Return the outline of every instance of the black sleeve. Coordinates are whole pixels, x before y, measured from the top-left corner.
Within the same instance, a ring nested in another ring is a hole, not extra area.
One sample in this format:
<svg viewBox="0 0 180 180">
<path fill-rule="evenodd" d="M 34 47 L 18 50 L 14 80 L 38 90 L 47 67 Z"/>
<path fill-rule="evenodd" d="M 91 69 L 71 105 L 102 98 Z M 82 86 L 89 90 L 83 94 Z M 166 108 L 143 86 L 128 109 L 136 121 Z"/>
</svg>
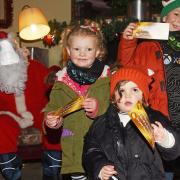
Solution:
<svg viewBox="0 0 180 180">
<path fill-rule="evenodd" d="M 103 166 L 107 165 L 111 165 L 112 163 L 109 162 L 104 152 L 101 147 L 101 142 L 99 142 L 99 135 L 100 135 L 98 131 L 101 131 L 102 133 L 102 127 L 100 128 L 101 127 L 92 126 L 86 135 L 84 139 L 83 158 L 82 156 L 83 164 L 83 165 L 87 174 L 90 180 L 91 179 L 96 180 L 100 179 L 98 177 L 99 173 Z M 98 138 L 97 136 L 98 134 Z"/>
</svg>

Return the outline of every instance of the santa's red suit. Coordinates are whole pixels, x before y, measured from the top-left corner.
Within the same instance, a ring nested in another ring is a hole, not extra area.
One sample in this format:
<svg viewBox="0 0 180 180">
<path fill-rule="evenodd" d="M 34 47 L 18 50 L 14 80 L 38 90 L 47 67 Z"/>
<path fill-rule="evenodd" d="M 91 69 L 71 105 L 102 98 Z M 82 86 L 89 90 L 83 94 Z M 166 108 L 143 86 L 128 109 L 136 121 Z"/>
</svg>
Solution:
<svg viewBox="0 0 180 180">
<path fill-rule="evenodd" d="M 21 131 L 21 127 L 19 125 L 16 121 L 17 118 L 21 118 L 23 122 L 23 119 L 22 114 L 19 109 L 25 110 L 27 112 L 31 113 L 33 122 L 34 122 L 33 126 L 38 128 L 41 129 L 44 116 L 43 112 L 42 112 L 48 100 L 46 92 L 47 92 L 48 88 L 47 84 L 45 83 L 45 79 L 44 79 L 48 73 L 48 68 L 47 68 L 39 62 L 35 60 L 29 60 L 29 62 L 27 72 L 27 78 L 26 87 L 23 94 L 21 95 L 20 95 L 23 99 L 18 101 L 19 96 L 17 96 L 17 97 L 13 94 L 6 94 L 5 92 L 1 92 L 0 95 L 0 143 L 0 153 L 16 152 L 17 150 L 17 142 Z M 49 144 L 46 140 L 45 142 L 45 146 L 49 149 L 55 149 L 59 150 L 59 142 L 57 145 L 53 144 Z"/>
<path fill-rule="evenodd" d="M 21 48 L 19 51 L 15 48 L 13 44 L 6 36 L 2 36 L 3 32 L 0 32 L 0 158 L 2 158 L 4 162 L 9 162 L 8 158 L 12 158 L 8 154 L 12 155 L 17 152 L 17 145 L 21 129 L 26 128 L 32 126 L 41 130 L 42 133 L 44 115 L 43 110 L 45 106 L 48 101 L 48 93 L 51 86 L 45 82 L 45 78 L 50 73 L 49 69 L 37 60 L 29 60 L 25 59 Z M 54 134 L 50 132 L 46 135 L 42 135 L 43 146 L 45 150 L 60 152 L 60 147 L 59 142 L 60 134 Z M 4 177 L 10 179 L 16 176 L 20 177 L 17 169 L 17 173 L 4 173 Z M 13 169 L 13 162 L 12 164 L 2 167 L 5 169 Z M 49 176 L 55 176 L 49 171 L 44 173 Z M 59 174 L 59 170 L 55 172 Z M 49 156 L 48 153 L 45 158 Z M 58 160 L 57 160 L 59 165 L 59 158 Z M 13 175 L 10 177 L 9 174 Z M 59 154 L 57 153 L 58 158 Z M 8 155 L 7 157 L 4 155 Z M 45 164 L 49 162 L 45 162 Z"/>
</svg>

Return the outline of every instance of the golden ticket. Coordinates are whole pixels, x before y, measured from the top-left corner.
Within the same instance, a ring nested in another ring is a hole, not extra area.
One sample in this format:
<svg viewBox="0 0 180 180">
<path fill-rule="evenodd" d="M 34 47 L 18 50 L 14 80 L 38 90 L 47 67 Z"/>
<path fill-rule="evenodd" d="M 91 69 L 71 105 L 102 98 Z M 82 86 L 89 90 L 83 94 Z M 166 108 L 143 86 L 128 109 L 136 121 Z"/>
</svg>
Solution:
<svg viewBox="0 0 180 180">
<path fill-rule="evenodd" d="M 169 23 L 163 23 L 147 22 L 138 22 L 138 26 L 137 27 L 133 32 L 133 36 L 136 38 L 151 39 L 168 40 L 169 36 Z"/>
<path fill-rule="evenodd" d="M 81 109 L 82 108 L 82 104 L 84 100 L 84 96 L 79 96 L 78 98 L 73 101 L 69 103 L 65 106 L 61 108 L 57 109 L 57 110 L 50 113 L 51 115 L 56 116 L 62 117 L 67 115 L 73 112 Z"/>
<path fill-rule="evenodd" d="M 154 149 L 155 143 L 154 137 L 153 130 L 150 123 L 149 119 L 146 112 L 145 111 L 141 103 L 139 101 L 128 114 L 129 114 L 133 122 L 145 138 L 148 142 L 152 149 Z"/>
</svg>

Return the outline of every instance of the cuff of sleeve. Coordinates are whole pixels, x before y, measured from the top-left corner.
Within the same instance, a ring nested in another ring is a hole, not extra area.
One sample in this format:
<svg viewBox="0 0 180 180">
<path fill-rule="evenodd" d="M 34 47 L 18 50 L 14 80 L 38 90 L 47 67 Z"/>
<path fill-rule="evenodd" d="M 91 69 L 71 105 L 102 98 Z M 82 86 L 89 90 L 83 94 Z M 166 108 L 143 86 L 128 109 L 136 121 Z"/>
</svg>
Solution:
<svg viewBox="0 0 180 180">
<path fill-rule="evenodd" d="M 102 168 L 98 176 L 98 178 L 102 179 Z"/>
<path fill-rule="evenodd" d="M 173 135 L 173 134 L 166 130 L 166 135 L 163 141 L 161 142 L 157 142 L 159 145 L 165 148 L 172 148 L 175 144 L 175 139 Z"/>
</svg>

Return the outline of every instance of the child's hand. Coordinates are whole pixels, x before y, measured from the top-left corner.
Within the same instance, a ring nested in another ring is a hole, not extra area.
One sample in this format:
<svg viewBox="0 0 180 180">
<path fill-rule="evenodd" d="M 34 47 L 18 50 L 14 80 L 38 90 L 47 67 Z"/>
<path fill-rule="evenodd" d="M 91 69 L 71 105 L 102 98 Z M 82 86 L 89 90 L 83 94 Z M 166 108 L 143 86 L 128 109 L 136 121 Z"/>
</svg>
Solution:
<svg viewBox="0 0 180 180">
<path fill-rule="evenodd" d="M 161 123 L 156 121 L 154 124 L 151 124 L 153 128 L 155 141 L 160 143 L 166 140 L 167 135 L 167 131 L 166 130 L 162 125 Z"/>
<path fill-rule="evenodd" d="M 52 115 L 52 112 L 49 112 L 46 117 L 45 120 L 45 124 L 50 128 L 57 129 L 61 127 L 63 122 L 63 117 L 55 116 L 57 115 Z"/>
<path fill-rule="evenodd" d="M 109 180 L 110 177 L 117 174 L 117 171 L 114 170 L 114 166 L 110 165 L 107 165 L 105 166 L 101 169 L 99 174 L 98 177 L 102 180 Z"/>
<path fill-rule="evenodd" d="M 98 108 L 98 101 L 94 98 L 87 98 L 89 97 L 85 98 L 85 99 L 82 106 L 84 109 L 86 113 L 86 115 L 92 118 L 95 118 L 97 116 Z"/>
<path fill-rule="evenodd" d="M 130 40 L 134 39 L 133 34 L 133 30 L 135 30 L 137 26 L 137 24 L 135 23 L 130 23 L 126 28 L 123 33 L 123 38 L 126 39 Z"/>
</svg>

